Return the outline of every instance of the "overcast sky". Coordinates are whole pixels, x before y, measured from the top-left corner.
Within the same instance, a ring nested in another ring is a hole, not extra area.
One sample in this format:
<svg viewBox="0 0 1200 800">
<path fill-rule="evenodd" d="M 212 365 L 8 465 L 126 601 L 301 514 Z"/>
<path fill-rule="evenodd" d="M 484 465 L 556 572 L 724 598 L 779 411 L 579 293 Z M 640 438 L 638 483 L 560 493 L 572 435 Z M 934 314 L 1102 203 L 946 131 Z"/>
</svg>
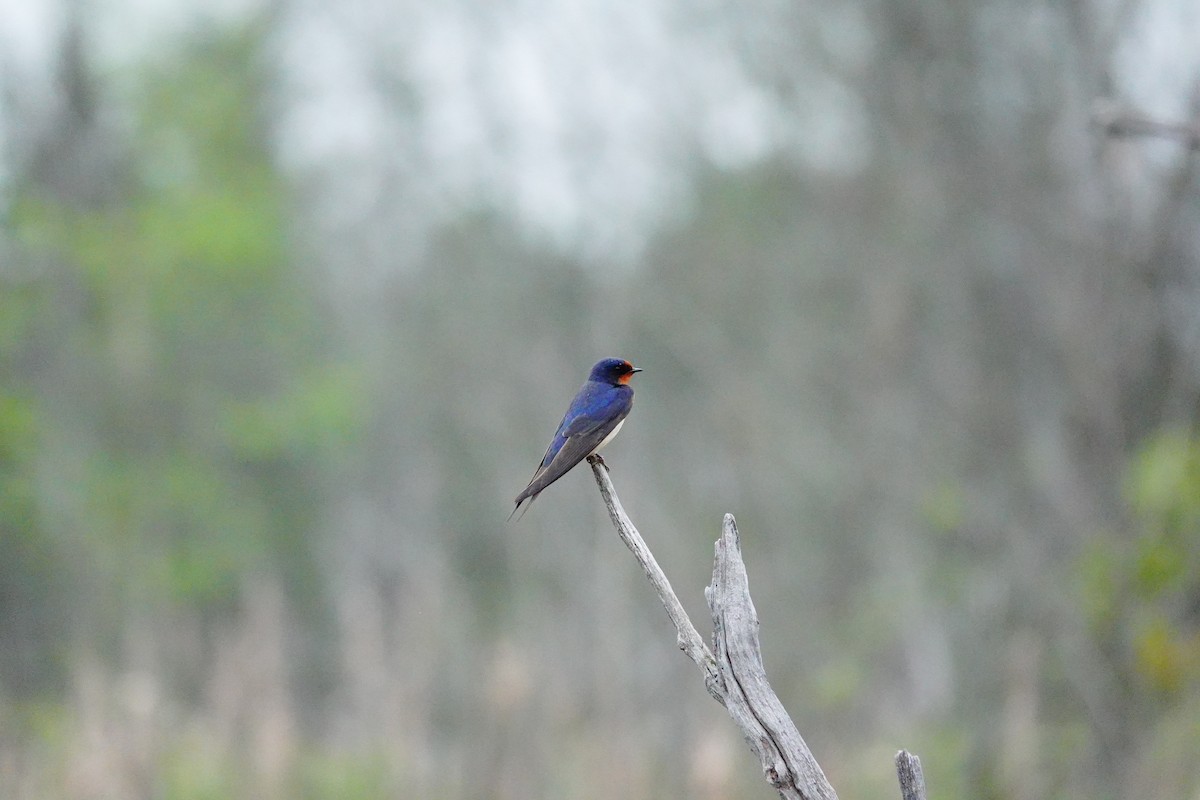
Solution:
<svg viewBox="0 0 1200 800">
<path fill-rule="evenodd" d="M 583 256 L 614 263 L 634 259 L 649 236 L 674 215 L 686 214 L 697 164 L 736 170 L 781 152 L 807 170 L 850 176 L 870 161 L 867 112 L 852 86 L 835 78 L 868 60 L 873 44 L 868 18 L 853 4 L 805 3 L 804 31 L 788 31 L 782 21 L 797 16 L 786 4 L 761 3 L 743 20 L 716 2 L 695 7 L 672 0 L 478 3 L 351 0 L 333 3 L 297 1 L 287 5 L 275 41 L 283 112 L 276 129 L 283 164 L 301 176 L 315 176 L 331 185 L 326 213 L 333 227 L 370 214 L 386 196 L 415 209 L 413 225 L 428 226 L 473 207 L 503 209 L 535 237 Z M 1192 0 L 1149 0 L 1125 23 L 1115 59 L 1114 84 L 1129 101 L 1167 119 L 1185 117 L 1188 88 L 1200 69 L 1200 4 Z M 263 8 L 261 0 L 100 0 L 76 6 L 89 15 L 92 52 L 107 70 L 165 55 L 179 36 L 213 21 L 235 21 Z M 7 85 L 19 84 L 24 92 L 52 90 L 50 56 L 68 4 L 54 0 L 0 0 L 0 65 Z M 781 105 L 746 66 L 769 59 L 778 47 L 788 47 L 806 95 Z M 0 149 L 4 146 L 5 115 L 0 105 Z"/>
</svg>

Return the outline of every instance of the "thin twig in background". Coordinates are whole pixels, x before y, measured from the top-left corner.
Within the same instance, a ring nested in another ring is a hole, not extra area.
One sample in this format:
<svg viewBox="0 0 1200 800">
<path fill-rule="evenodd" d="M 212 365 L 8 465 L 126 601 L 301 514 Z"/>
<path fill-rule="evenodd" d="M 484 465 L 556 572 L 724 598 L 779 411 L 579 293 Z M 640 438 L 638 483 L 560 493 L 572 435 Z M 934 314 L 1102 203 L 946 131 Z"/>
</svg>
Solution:
<svg viewBox="0 0 1200 800">
<path fill-rule="evenodd" d="M 1092 119 L 1108 136 L 1116 138 L 1149 137 L 1175 140 L 1192 150 L 1200 150 L 1200 124 L 1165 122 L 1120 107 L 1109 101 L 1097 102 L 1092 114 Z"/>
</svg>

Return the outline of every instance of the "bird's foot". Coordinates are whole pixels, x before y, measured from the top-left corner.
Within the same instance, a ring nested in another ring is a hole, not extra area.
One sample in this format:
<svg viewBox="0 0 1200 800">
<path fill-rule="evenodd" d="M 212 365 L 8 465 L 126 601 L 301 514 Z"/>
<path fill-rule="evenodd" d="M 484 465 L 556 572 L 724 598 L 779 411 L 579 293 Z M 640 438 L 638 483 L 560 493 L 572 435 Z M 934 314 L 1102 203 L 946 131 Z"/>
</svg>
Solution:
<svg viewBox="0 0 1200 800">
<path fill-rule="evenodd" d="M 587 457 L 588 463 L 598 463 L 605 468 L 606 471 L 611 472 L 611 471 L 603 459 L 599 454 L 593 454 Z"/>
</svg>

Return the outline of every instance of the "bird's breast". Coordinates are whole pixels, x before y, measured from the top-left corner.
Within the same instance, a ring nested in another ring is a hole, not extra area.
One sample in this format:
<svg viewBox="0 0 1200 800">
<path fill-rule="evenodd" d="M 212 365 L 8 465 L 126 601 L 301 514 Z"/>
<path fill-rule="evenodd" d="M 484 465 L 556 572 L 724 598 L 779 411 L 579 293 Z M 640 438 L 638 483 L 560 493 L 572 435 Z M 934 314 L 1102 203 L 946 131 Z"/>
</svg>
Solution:
<svg viewBox="0 0 1200 800">
<path fill-rule="evenodd" d="M 604 439 L 593 449 L 589 455 L 597 452 L 614 438 L 623 426 L 625 420 L 622 419 Z"/>
</svg>

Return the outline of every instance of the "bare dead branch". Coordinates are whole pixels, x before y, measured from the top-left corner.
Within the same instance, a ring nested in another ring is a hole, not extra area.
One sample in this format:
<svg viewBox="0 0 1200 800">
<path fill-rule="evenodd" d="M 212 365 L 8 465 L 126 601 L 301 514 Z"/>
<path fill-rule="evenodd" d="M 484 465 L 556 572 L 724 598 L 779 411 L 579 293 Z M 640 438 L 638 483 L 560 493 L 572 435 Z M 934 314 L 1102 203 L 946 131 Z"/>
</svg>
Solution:
<svg viewBox="0 0 1200 800">
<path fill-rule="evenodd" d="M 903 800 L 926 800 L 926 791 L 922 768 L 918 757 L 905 750 L 901 750 L 894 756 Z"/>
<path fill-rule="evenodd" d="M 762 661 L 758 634 L 759 622 L 749 593 L 747 572 L 741 555 L 739 534 L 733 516 L 726 513 L 721 538 L 716 542 L 712 584 L 705 591 L 714 622 L 714 648 L 726 691 L 724 705 L 741 729 L 747 742 L 760 759 L 766 779 L 779 791 L 781 797 L 809 800 L 836 800 L 836 794 L 780 701 L 768 683 Z"/>
<path fill-rule="evenodd" d="M 748 579 L 741 553 L 738 533 L 732 514 L 725 517 L 721 538 L 717 541 L 712 583 L 705 592 L 714 621 L 714 656 L 695 629 L 658 564 L 620 504 L 605 466 L 589 458 L 592 470 L 617 533 L 637 559 L 660 598 L 678 632 L 677 644 L 704 672 L 707 691 L 725 707 L 760 760 L 766 779 L 785 800 L 837 800 L 836 794 L 767 680 L 760 653 L 757 615 L 749 594 Z"/>
<path fill-rule="evenodd" d="M 641 565 L 676 628 L 678 647 L 705 672 L 705 684 L 710 694 L 723 705 L 740 728 L 747 743 L 760 760 L 765 778 L 785 800 L 837 800 L 836 794 L 781 702 L 769 685 L 761 657 L 758 617 L 749 593 L 748 576 L 741 552 L 739 535 L 733 515 L 725 514 L 720 538 L 716 541 L 712 582 L 704 591 L 714 624 L 713 651 L 709 649 L 687 615 L 661 568 L 621 505 L 604 462 L 589 456 L 588 460 L 611 519 L 619 535 Z M 925 786 L 919 758 L 902 749 L 895 758 L 903 800 L 925 800 Z"/>
<path fill-rule="evenodd" d="M 677 646 L 698 666 L 704 671 L 706 687 L 711 695 L 719 702 L 723 702 L 723 689 L 720 675 L 713 655 L 694 626 L 654 557 L 621 505 L 605 466 L 590 455 L 588 461 L 592 468 L 603 499 L 619 536 L 636 558 L 659 597 L 677 631 Z"/>
<path fill-rule="evenodd" d="M 1108 101 L 1100 101 L 1095 106 L 1092 116 L 1093 123 L 1100 127 L 1107 136 L 1116 138 L 1149 137 L 1169 139 L 1177 141 L 1192 150 L 1200 150 L 1200 123 L 1174 123 L 1161 121 L 1118 106 Z"/>
</svg>

